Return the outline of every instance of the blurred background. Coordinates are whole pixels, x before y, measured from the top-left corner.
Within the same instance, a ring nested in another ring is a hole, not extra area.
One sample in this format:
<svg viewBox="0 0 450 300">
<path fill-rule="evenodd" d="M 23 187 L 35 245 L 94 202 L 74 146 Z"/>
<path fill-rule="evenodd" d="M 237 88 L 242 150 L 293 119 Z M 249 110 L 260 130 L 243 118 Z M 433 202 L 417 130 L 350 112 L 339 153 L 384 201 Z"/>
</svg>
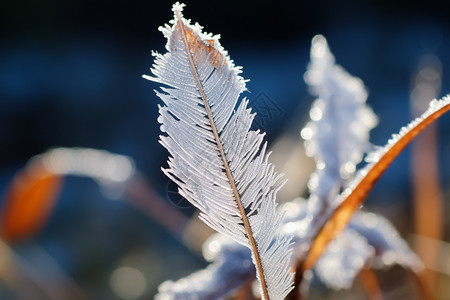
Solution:
<svg viewBox="0 0 450 300">
<path fill-rule="evenodd" d="M 159 130 L 157 105 L 161 102 L 154 92 L 159 86 L 140 77 L 148 73 L 153 61 L 151 50 L 164 52 L 166 41 L 157 28 L 172 19 L 172 1 L 27 1 L 6 0 L 0 3 L 0 207 L 0 223 L 5 221 L 13 209 L 5 203 L 19 197 L 15 186 L 31 182 L 23 170 L 32 168 L 36 177 L 50 179 L 37 193 L 49 193 L 49 204 L 36 203 L 35 209 L 41 213 L 22 231 L 13 228 L 6 234 L 0 248 L 0 299 L 149 299 L 156 293 L 158 284 L 169 279 L 177 279 L 207 265 L 200 253 L 201 242 L 210 232 L 196 221 L 194 208 L 176 194 L 176 188 L 159 169 L 166 164 L 168 153 L 158 142 Z M 257 123 L 267 134 L 267 139 L 274 150 L 272 158 L 279 170 L 285 172 L 290 181 L 279 197 L 279 202 L 288 201 L 297 196 L 307 196 L 306 182 L 315 165 L 304 154 L 299 132 L 306 122 L 312 100 L 302 78 L 309 60 L 310 41 L 315 34 L 324 34 L 337 62 L 351 74 L 363 80 L 369 92 L 368 102 L 379 118 L 379 125 L 371 132 L 371 142 L 383 146 L 389 137 L 424 109 L 430 97 L 441 97 L 450 92 L 450 17 L 446 3 L 430 1 L 297 1 L 292 3 L 276 1 L 186 1 L 185 17 L 198 22 L 209 32 L 221 33 L 221 42 L 237 65 L 243 66 L 243 77 L 249 79 L 247 97 L 258 114 Z M 406 149 L 382 177 L 366 201 L 367 208 L 388 218 L 411 245 L 433 244 L 439 261 L 426 262 L 439 292 L 436 297 L 446 299 L 450 271 L 449 224 L 446 220 L 450 189 L 450 117 L 446 114 L 420 143 L 427 146 Z M 413 166 L 419 160 L 437 168 L 430 171 L 434 179 L 421 189 L 416 183 L 422 181 L 413 170 L 423 170 L 424 166 Z M 95 163 L 78 164 L 89 153 L 111 168 L 106 174 L 98 174 Z M 43 162 L 53 166 L 57 175 L 45 173 L 38 165 Z M 100 149 L 109 152 L 81 152 L 73 147 Z M 394 289 L 389 282 L 380 281 L 383 289 Z M 29 163 L 30 158 L 43 153 L 40 161 Z M 437 223 L 432 229 L 425 228 L 432 218 Z M 28 218 L 20 210 L 12 218 Z M 430 207 L 427 201 L 431 194 L 436 199 Z M 65 146 L 57 152 L 47 150 Z"/>
</svg>

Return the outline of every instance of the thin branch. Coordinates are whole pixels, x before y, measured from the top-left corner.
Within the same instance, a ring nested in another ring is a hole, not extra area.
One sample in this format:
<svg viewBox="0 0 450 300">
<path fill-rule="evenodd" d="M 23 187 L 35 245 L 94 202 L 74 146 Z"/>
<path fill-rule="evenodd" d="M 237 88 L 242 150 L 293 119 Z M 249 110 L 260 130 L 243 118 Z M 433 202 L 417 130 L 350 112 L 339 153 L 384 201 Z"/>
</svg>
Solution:
<svg viewBox="0 0 450 300">
<path fill-rule="evenodd" d="M 367 295 L 370 300 L 383 300 L 383 294 L 376 276 L 375 272 L 369 267 L 365 267 L 361 270 L 360 275 L 360 280 L 365 291 Z"/>
</svg>

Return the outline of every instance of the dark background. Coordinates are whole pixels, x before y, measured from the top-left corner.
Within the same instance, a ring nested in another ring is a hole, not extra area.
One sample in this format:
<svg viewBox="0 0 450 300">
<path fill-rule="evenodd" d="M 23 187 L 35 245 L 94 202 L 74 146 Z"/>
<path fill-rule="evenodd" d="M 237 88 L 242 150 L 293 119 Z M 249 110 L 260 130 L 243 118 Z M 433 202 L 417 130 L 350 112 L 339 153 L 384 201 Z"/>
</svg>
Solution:
<svg viewBox="0 0 450 300">
<path fill-rule="evenodd" d="M 171 1 L 1 1 L 0 11 L 0 192 L 4 193 L 14 174 L 33 156 L 56 146 L 96 148 L 130 156 L 151 185 L 167 202 L 168 181 L 159 169 L 166 165 L 167 153 L 158 143 L 157 105 L 161 101 L 153 94 L 158 85 L 140 78 L 142 74 L 148 74 L 153 60 L 151 50 L 164 52 L 165 40 L 157 28 L 172 19 Z M 372 143 L 381 145 L 411 119 L 409 100 L 412 77 L 422 56 L 426 54 L 433 54 L 440 58 L 442 65 L 442 96 L 450 92 L 450 23 L 449 10 L 444 2 L 423 1 L 354 1 L 187 1 L 184 16 L 204 25 L 206 32 L 221 33 L 221 42 L 237 65 L 243 66 L 243 76 L 249 80 L 247 97 L 251 100 L 262 92 L 279 106 L 282 116 L 267 121 L 265 129 L 269 143 L 292 125 L 306 122 L 311 100 L 302 78 L 308 62 L 311 37 L 320 33 L 326 37 L 338 63 L 350 73 L 362 79 L 370 92 L 368 102 L 379 117 L 379 126 L 372 131 Z M 26 257 L 29 245 L 40 244 L 69 276 L 95 299 L 114 299 L 108 284 L 109 275 L 131 253 L 138 253 L 146 259 L 147 296 L 154 294 L 159 283 L 167 279 L 174 279 L 204 265 L 203 260 L 165 232 L 161 226 L 134 208 L 121 201 L 111 201 L 102 194 L 95 183 L 85 178 L 69 177 L 51 219 L 42 233 L 32 241 L 17 246 L 17 252 Z M 386 173 L 368 199 L 368 206 L 380 211 L 392 206 L 407 218 L 402 228 L 408 234 L 408 217 L 410 209 L 409 151 L 405 151 Z M 448 199 L 450 168 L 450 117 L 445 115 L 439 122 L 441 179 Z M 190 207 L 180 210 L 189 217 L 194 212 Z"/>
</svg>

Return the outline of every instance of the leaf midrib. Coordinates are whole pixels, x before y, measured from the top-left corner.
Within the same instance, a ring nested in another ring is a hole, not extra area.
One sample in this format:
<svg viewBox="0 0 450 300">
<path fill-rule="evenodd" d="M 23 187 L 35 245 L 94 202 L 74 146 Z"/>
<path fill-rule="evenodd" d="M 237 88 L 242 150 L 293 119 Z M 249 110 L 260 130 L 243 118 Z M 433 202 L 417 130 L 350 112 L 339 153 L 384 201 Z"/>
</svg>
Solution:
<svg viewBox="0 0 450 300">
<path fill-rule="evenodd" d="M 262 290 L 264 295 L 264 299 L 269 299 L 266 280 L 264 274 L 260 256 L 254 236 L 243 206 L 229 166 L 214 122 L 211 111 L 204 92 L 192 54 L 190 45 L 188 41 L 183 21 L 180 12 L 176 10 L 177 24 L 181 29 L 183 41 L 187 54 L 191 68 L 194 77 L 203 102 L 218 149 L 223 163 L 226 174 L 231 186 L 243 223 L 255 260 L 255 265 L 261 281 Z"/>
</svg>

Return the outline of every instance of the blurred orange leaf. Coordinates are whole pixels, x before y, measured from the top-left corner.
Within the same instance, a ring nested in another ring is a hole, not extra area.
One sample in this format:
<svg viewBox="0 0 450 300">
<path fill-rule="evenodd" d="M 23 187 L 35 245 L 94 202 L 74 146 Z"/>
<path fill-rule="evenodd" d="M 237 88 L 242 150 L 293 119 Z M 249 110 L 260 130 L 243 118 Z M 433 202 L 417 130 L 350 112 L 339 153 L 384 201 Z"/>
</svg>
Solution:
<svg viewBox="0 0 450 300">
<path fill-rule="evenodd" d="M 31 237 L 40 231 L 45 224 L 49 217 L 58 195 L 59 195 L 63 180 L 63 177 L 52 173 L 47 170 L 40 161 L 34 161 L 18 173 L 14 178 L 7 191 L 2 208 L 0 212 L 0 235 L 2 239 L 9 243 L 24 240 Z"/>
<path fill-rule="evenodd" d="M 345 191 L 341 197 L 346 197 L 344 199 L 321 229 L 312 243 L 309 253 L 301 267 L 302 271 L 312 268 L 327 246 L 347 225 L 355 211 L 360 207 L 367 195 L 371 190 L 376 182 L 387 168 L 407 145 L 426 127 L 450 109 L 450 101 L 446 99 L 439 103 L 444 103 L 443 105 L 413 122 L 408 131 L 401 133 L 388 147 L 386 152 L 368 170 L 366 175 L 349 191 Z"/>
</svg>

